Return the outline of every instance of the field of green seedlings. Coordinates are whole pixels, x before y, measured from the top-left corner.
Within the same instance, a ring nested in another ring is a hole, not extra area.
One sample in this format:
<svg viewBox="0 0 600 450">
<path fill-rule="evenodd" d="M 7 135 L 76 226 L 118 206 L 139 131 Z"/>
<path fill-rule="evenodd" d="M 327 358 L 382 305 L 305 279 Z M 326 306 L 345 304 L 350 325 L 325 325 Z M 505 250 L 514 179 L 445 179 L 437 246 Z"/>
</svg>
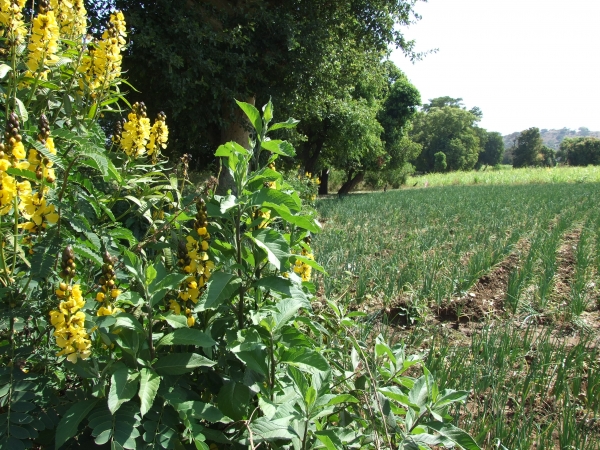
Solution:
<svg viewBox="0 0 600 450">
<path fill-rule="evenodd" d="M 313 239 L 315 254 L 329 275 L 320 279 L 320 296 L 368 313 L 364 326 L 405 341 L 415 352 L 425 350 L 427 365 L 440 382 L 440 388 L 471 389 L 469 400 L 455 415 L 459 425 L 471 433 L 483 448 L 532 449 L 600 449 L 600 377 L 598 275 L 600 271 L 600 183 L 582 183 L 454 186 L 352 195 L 342 199 L 321 199 L 317 205 L 324 231 Z"/>
<path fill-rule="evenodd" d="M 482 184 L 486 185 L 495 184 L 508 184 L 553 183 L 583 183 L 600 182 L 600 166 L 575 167 L 571 166 L 559 166 L 552 168 L 524 168 L 514 169 L 509 166 L 501 166 L 500 171 L 489 167 L 478 171 L 438 173 L 409 177 L 405 185 L 414 187 Z"/>
</svg>

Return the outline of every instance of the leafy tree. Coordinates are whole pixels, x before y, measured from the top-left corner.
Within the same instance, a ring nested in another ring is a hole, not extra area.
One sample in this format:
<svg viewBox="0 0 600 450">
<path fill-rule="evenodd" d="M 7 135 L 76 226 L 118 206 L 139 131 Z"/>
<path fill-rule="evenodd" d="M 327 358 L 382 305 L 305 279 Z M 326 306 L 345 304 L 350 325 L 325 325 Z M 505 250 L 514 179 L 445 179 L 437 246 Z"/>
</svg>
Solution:
<svg viewBox="0 0 600 450">
<path fill-rule="evenodd" d="M 197 2 L 183 0 L 101 0 L 100 12 L 113 5 L 125 12 L 132 27 L 130 52 L 124 59 L 124 67 L 131 69 L 130 81 L 144 96 L 151 116 L 161 107 L 171 121 L 172 151 L 212 159 L 211 148 L 232 138 L 243 144 L 248 140 L 249 132 L 237 110 L 233 98 L 264 104 L 270 97 L 281 107 L 281 113 L 301 120 L 300 132 L 310 152 L 299 151 L 299 157 L 309 170 L 321 151 L 322 129 L 327 131 L 330 112 L 336 110 L 336 103 L 347 98 L 357 84 L 357 76 L 387 52 L 390 44 L 401 48 L 414 59 L 420 57 L 413 50 L 414 42 L 406 40 L 398 26 L 414 22 L 413 0 L 369 0 L 358 2 L 339 2 L 254 0 Z M 133 100 L 137 100 L 137 93 L 132 93 Z"/>
<path fill-rule="evenodd" d="M 433 99 L 429 99 L 429 103 L 423 104 L 422 109 L 423 111 L 427 112 L 434 108 L 451 107 L 456 108 L 460 108 L 464 109 L 464 104 L 462 103 L 463 99 L 461 98 L 454 98 L 447 96 L 435 98 Z"/>
<path fill-rule="evenodd" d="M 501 134 L 497 132 L 488 132 L 484 130 L 486 138 L 482 145 L 483 151 L 479 154 L 478 165 L 487 165 L 494 166 L 498 164 L 502 161 L 504 154 L 504 142 Z"/>
<path fill-rule="evenodd" d="M 533 127 L 521 132 L 517 140 L 517 144 L 514 149 L 513 154 L 513 167 L 517 168 L 531 166 L 538 166 L 543 164 L 543 142 L 541 138 L 539 128 Z"/>
<path fill-rule="evenodd" d="M 416 114 L 411 133 L 411 138 L 416 142 L 422 145 L 423 149 L 419 157 L 414 161 L 418 171 L 429 172 L 434 170 L 436 153 L 443 152 L 446 156 L 448 170 L 471 170 L 477 162 L 480 150 L 480 141 L 476 127 L 477 117 L 470 112 L 455 106 L 444 106 L 442 107 L 433 107 L 426 111 L 422 111 Z"/>
<path fill-rule="evenodd" d="M 596 165 L 600 164 L 600 139 L 591 137 L 577 137 L 575 138 L 566 138 L 561 143 L 559 152 L 566 160 L 567 164 L 577 166 Z"/>
<path fill-rule="evenodd" d="M 443 172 L 445 171 L 447 167 L 446 156 L 443 152 L 438 152 L 434 154 L 434 171 L 437 172 Z"/>
</svg>

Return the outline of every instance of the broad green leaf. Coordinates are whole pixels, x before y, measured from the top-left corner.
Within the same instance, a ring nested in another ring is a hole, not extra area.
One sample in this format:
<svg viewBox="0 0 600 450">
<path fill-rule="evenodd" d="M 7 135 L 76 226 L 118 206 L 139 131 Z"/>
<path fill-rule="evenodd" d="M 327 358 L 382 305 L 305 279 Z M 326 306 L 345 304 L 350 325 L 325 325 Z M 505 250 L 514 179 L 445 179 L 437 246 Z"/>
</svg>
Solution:
<svg viewBox="0 0 600 450">
<path fill-rule="evenodd" d="M 161 315 L 156 316 L 156 320 L 164 320 L 172 327 L 176 329 L 183 328 L 188 328 L 187 321 L 187 317 L 184 315 L 178 315 L 171 312 Z"/>
<path fill-rule="evenodd" d="M 409 397 L 399 388 L 396 386 L 391 386 L 387 387 L 382 387 L 377 390 L 386 397 L 398 402 L 399 403 L 404 406 L 409 407 L 414 409 L 418 412 L 420 408 L 417 404 L 413 403 Z"/>
<path fill-rule="evenodd" d="M 236 142 L 228 142 L 224 144 L 220 145 L 215 153 L 215 156 L 220 157 L 230 157 L 236 154 L 241 154 L 246 155 L 249 153 L 248 150 Z"/>
<path fill-rule="evenodd" d="M 324 274 L 327 275 L 327 273 L 324 268 L 320 265 L 313 259 L 300 255 L 294 255 L 294 260 L 299 261 Z M 359 311 L 350 313 L 345 317 L 350 318 L 356 316 L 364 316 L 365 314 Z"/>
<path fill-rule="evenodd" d="M 266 150 L 278 155 L 290 157 L 294 157 L 296 153 L 293 147 L 289 142 L 280 140 L 270 140 L 261 142 L 261 147 Z"/>
<path fill-rule="evenodd" d="M 458 402 L 462 402 L 466 400 L 469 394 L 469 391 L 455 391 L 450 389 L 446 389 L 441 394 L 441 398 L 438 399 L 433 408 L 441 408 L 447 406 L 452 403 Z"/>
<path fill-rule="evenodd" d="M 268 355 L 268 353 L 262 349 L 258 348 L 252 348 L 254 349 L 236 351 L 234 352 L 236 356 L 248 366 L 248 368 L 264 376 L 268 376 L 269 371 L 268 366 L 266 359 Z"/>
<path fill-rule="evenodd" d="M 149 411 L 153 403 L 160 384 L 161 379 L 159 375 L 150 368 L 142 368 L 140 371 L 140 386 L 138 394 L 141 402 L 140 413 L 142 417 Z"/>
<path fill-rule="evenodd" d="M 436 431 L 443 436 L 449 439 L 463 449 L 468 450 L 481 450 L 481 449 L 470 435 L 461 429 L 449 423 L 445 423 L 434 421 L 425 423 L 423 425 Z"/>
<path fill-rule="evenodd" d="M 281 234 L 274 230 L 268 229 L 261 229 L 247 234 L 256 244 L 259 247 L 266 251 L 269 262 L 280 270 L 285 270 L 285 263 L 289 256 L 289 246 Z"/>
<path fill-rule="evenodd" d="M 282 122 L 273 124 L 268 130 L 269 132 L 272 131 L 283 128 L 295 128 L 299 122 L 299 120 L 296 120 L 292 118 L 288 118 L 287 122 Z"/>
<path fill-rule="evenodd" d="M 247 386 L 233 381 L 229 381 L 223 385 L 218 395 L 217 402 L 219 410 L 224 414 L 234 420 L 242 420 L 247 416 L 250 403 L 251 392 Z"/>
<path fill-rule="evenodd" d="M 78 427 L 80 423 L 90 412 L 94 407 L 98 401 L 98 399 L 90 399 L 86 400 L 83 400 L 73 404 L 61 419 L 56 430 L 55 439 L 55 449 L 58 450 L 66 442 L 77 434 Z"/>
<path fill-rule="evenodd" d="M 278 205 L 270 202 L 266 202 L 262 205 L 273 210 L 283 219 L 303 229 L 316 233 L 321 231 L 320 225 L 312 217 L 303 215 L 295 215 L 284 205 Z"/>
<path fill-rule="evenodd" d="M 128 241 L 129 246 L 133 246 L 137 244 L 137 240 L 129 229 L 120 227 L 118 228 L 113 228 L 108 230 L 108 234 L 115 240 L 119 240 L 123 239 Z"/>
<path fill-rule="evenodd" d="M 111 378 L 111 384 L 107 400 L 108 407 L 112 414 L 116 412 L 122 404 L 130 400 L 134 397 L 138 389 L 138 377 L 129 373 L 129 369 L 122 364 L 113 374 Z"/>
<path fill-rule="evenodd" d="M 180 328 L 164 336 L 157 342 L 156 347 L 167 345 L 191 345 L 201 347 L 210 347 L 217 344 L 215 340 L 207 334 L 197 329 L 187 328 Z"/>
<path fill-rule="evenodd" d="M 116 319 L 114 327 L 113 332 L 120 328 L 124 328 L 128 329 L 133 330 L 141 334 L 145 334 L 144 330 L 142 326 L 136 317 L 131 314 L 122 312 L 115 315 Z"/>
<path fill-rule="evenodd" d="M 331 406 L 342 403 L 359 403 L 359 401 L 357 398 L 350 394 L 340 394 L 330 399 L 327 405 Z"/>
<path fill-rule="evenodd" d="M 258 137 L 262 136 L 263 126 L 262 120 L 259 111 L 252 105 L 248 103 L 235 100 L 238 105 L 244 112 L 253 126 L 257 133 Z"/>
<path fill-rule="evenodd" d="M 193 353 L 174 353 L 159 358 L 157 362 L 154 364 L 154 368 L 157 372 L 169 375 L 178 375 L 190 372 L 199 367 L 213 367 L 216 363 L 201 355 Z"/>
<path fill-rule="evenodd" d="M 290 349 L 284 352 L 280 362 L 289 364 L 297 367 L 301 370 L 309 372 L 319 371 L 324 372 L 329 371 L 330 369 L 328 362 L 322 355 L 308 348 L 297 348 L 295 349 Z"/>
<path fill-rule="evenodd" d="M 222 303 L 230 298 L 238 291 L 241 280 L 233 274 L 222 272 L 214 272 L 211 276 L 205 293 L 199 301 L 198 306 L 201 310 L 213 309 L 217 307 Z"/>
<path fill-rule="evenodd" d="M 291 417 L 289 417 L 278 419 L 270 420 L 265 417 L 261 417 L 250 424 L 250 430 L 252 431 L 254 442 L 288 440 L 299 437 L 295 430 L 291 425 Z"/>
<path fill-rule="evenodd" d="M 310 308 L 310 304 L 307 298 L 304 296 L 302 291 L 297 290 L 298 294 L 297 296 L 279 301 L 276 305 L 278 312 L 273 314 L 273 318 L 275 322 L 274 331 L 278 330 L 288 323 L 290 319 L 296 316 L 299 309 L 304 308 Z"/>
<path fill-rule="evenodd" d="M 334 430 L 321 430 L 314 433 L 318 440 L 323 443 L 328 450 L 339 450 L 344 448 L 343 444 L 339 438 Z"/>
<path fill-rule="evenodd" d="M 255 206 L 261 206 L 265 203 L 277 205 L 285 205 L 289 210 L 298 211 L 301 209 L 301 202 L 297 201 L 297 199 L 286 193 L 275 189 L 266 188 L 262 187 L 259 191 L 254 193 L 250 199 L 249 204 Z"/>
</svg>

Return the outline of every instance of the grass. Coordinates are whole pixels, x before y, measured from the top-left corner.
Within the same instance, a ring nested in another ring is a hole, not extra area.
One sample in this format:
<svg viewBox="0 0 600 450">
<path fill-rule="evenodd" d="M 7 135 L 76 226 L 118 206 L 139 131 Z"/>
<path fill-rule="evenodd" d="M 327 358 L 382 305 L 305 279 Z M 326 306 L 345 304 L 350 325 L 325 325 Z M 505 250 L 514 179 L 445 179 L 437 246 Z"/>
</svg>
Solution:
<svg viewBox="0 0 600 450">
<path fill-rule="evenodd" d="M 507 185 L 542 183 L 587 183 L 600 182 L 600 166 L 575 167 L 567 166 L 559 166 L 552 168 L 534 168 L 506 169 L 503 165 L 501 170 L 495 170 L 491 167 L 477 171 L 442 173 L 429 174 L 409 177 L 405 186 L 414 187 L 425 187 L 459 185 L 496 185 L 500 184 Z"/>
<path fill-rule="evenodd" d="M 413 350 L 426 349 L 428 366 L 445 388 L 472 390 L 468 403 L 455 413 L 459 425 L 470 431 L 484 448 L 535 449 L 600 449 L 600 353 L 598 349 L 598 281 L 600 270 L 600 213 L 597 208 L 600 184 L 576 181 L 600 176 L 596 168 L 559 169 L 509 170 L 494 172 L 498 185 L 491 182 L 475 186 L 432 184 L 426 189 L 413 189 L 351 195 L 343 199 L 321 199 L 317 205 L 325 229 L 312 240 L 316 257 L 331 276 L 319 280 L 319 294 L 344 303 L 346 307 L 362 310 L 390 325 L 385 332 L 405 341 Z M 534 184 L 511 185 L 501 174 L 530 173 Z M 565 183 L 551 182 L 553 176 Z"/>
</svg>

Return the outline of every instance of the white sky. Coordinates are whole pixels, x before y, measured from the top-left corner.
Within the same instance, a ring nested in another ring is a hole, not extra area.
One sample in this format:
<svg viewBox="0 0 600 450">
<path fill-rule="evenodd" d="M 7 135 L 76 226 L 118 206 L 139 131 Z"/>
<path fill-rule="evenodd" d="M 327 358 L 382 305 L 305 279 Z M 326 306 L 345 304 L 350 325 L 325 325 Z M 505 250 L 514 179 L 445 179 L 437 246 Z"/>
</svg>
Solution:
<svg viewBox="0 0 600 450">
<path fill-rule="evenodd" d="M 438 53 L 429 55 L 413 65 L 397 50 L 392 55 L 392 59 L 404 72 L 421 93 L 422 101 L 443 96 L 460 97 L 468 109 L 478 105 L 484 116 L 479 125 L 489 131 L 498 131 L 504 135 L 532 127 L 553 129 L 586 127 L 593 131 L 600 131 L 600 0 L 428 0 L 428 3 L 418 2 L 415 9 L 422 17 L 422 21 L 403 30 L 407 38 L 416 40 L 416 51 L 438 48 Z"/>
</svg>

